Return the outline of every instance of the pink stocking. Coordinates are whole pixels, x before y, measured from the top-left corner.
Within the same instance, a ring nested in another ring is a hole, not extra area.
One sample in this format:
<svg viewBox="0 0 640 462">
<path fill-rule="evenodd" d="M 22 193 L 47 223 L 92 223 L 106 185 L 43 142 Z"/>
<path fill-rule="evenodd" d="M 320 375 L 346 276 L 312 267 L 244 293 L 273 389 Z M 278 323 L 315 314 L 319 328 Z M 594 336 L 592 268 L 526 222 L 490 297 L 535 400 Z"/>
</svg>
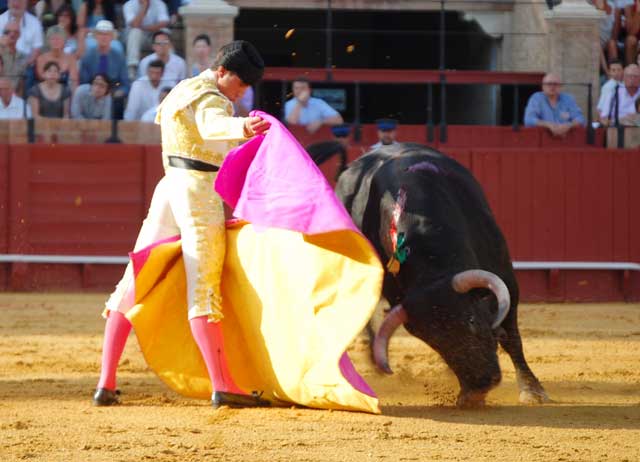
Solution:
<svg viewBox="0 0 640 462">
<path fill-rule="evenodd" d="M 98 384 L 98 388 L 105 388 L 111 390 L 116 390 L 116 373 L 117 367 L 125 346 L 128 336 L 132 328 L 131 324 L 127 318 L 121 313 L 116 311 L 109 311 L 105 327 L 102 357 L 101 375 Z"/>
<path fill-rule="evenodd" d="M 208 316 L 199 316 L 190 320 L 191 331 L 206 364 L 212 385 L 214 391 L 220 391 L 241 394 L 246 394 L 234 382 L 229 371 L 224 350 L 223 337 L 222 330 L 219 322 L 213 323 L 208 321 Z"/>
</svg>

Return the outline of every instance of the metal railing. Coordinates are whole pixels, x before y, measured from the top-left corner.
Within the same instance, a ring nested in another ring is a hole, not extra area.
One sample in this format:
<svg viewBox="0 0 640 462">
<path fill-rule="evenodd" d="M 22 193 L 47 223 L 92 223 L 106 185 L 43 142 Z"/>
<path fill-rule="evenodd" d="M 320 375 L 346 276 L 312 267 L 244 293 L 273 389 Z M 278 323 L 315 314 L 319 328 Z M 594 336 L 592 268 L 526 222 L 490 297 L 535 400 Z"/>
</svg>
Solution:
<svg viewBox="0 0 640 462">
<path fill-rule="evenodd" d="M 582 270 L 586 271 L 601 270 L 624 271 L 640 271 L 640 263 L 630 262 L 578 261 L 514 261 L 513 266 L 515 270 L 525 271 L 540 270 Z M 57 264 L 111 264 L 122 265 L 129 263 L 129 257 L 121 256 L 74 255 L 45 255 L 23 254 L 0 254 L 0 263 L 34 263 Z"/>
<path fill-rule="evenodd" d="M 312 84 L 327 84 L 353 87 L 353 99 L 351 104 L 353 115 L 351 122 L 354 130 L 354 140 L 358 143 L 361 139 L 361 132 L 363 107 L 366 103 L 361 96 L 363 86 L 382 85 L 422 85 L 427 96 L 427 103 L 424 109 L 424 120 L 428 142 L 435 142 L 435 128 L 439 127 L 439 140 L 446 143 L 448 135 L 447 127 L 449 123 L 446 110 L 448 101 L 447 87 L 457 85 L 470 85 L 475 86 L 498 85 L 502 88 L 513 88 L 513 93 L 511 126 L 514 132 L 518 132 L 523 123 L 523 102 L 521 87 L 540 86 L 543 74 L 478 71 L 437 71 L 352 69 L 334 69 L 329 81 L 319 69 L 300 68 L 269 68 L 265 75 L 265 82 L 278 82 L 280 86 L 280 101 L 279 106 L 283 108 L 289 96 L 287 89 L 297 76 L 305 76 Z M 595 142 L 595 133 L 593 125 L 593 91 L 591 83 L 578 83 L 564 82 L 565 86 L 579 89 L 586 92 L 586 143 L 592 146 Z M 437 124 L 435 119 L 436 107 L 434 99 L 434 90 L 438 90 L 440 97 L 440 116 Z M 284 113 L 280 117 L 284 121 Z"/>
</svg>

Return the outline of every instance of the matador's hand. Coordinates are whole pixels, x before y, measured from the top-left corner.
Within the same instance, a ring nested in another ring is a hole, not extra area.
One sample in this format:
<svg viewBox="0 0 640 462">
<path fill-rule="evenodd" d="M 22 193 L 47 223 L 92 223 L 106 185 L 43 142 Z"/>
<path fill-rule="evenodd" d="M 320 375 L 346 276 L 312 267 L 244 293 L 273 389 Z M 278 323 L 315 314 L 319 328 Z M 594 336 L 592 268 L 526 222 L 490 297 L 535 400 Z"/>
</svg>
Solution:
<svg viewBox="0 0 640 462">
<path fill-rule="evenodd" d="M 262 134 L 267 131 L 270 127 L 270 122 L 258 116 L 255 116 L 246 118 L 244 126 L 245 136 L 249 137 L 260 134 Z"/>
</svg>

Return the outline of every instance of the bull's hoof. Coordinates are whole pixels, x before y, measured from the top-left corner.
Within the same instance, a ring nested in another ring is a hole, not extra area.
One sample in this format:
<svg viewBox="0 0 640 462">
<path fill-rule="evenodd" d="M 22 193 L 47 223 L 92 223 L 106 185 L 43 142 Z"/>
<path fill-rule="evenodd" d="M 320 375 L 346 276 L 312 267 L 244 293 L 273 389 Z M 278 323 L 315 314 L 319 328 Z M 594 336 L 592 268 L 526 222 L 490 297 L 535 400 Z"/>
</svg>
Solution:
<svg viewBox="0 0 640 462">
<path fill-rule="evenodd" d="M 521 390 L 519 397 L 519 403 L 531 405 L 549 403 L 553 402 L 548 396 L 546 392 L 542 388 L 538 390 L 529 389 L 525 389 Z"/>
<path fill-rule="evenodd" d="M 474 409 L 481 408 L 485 406 L 485 400 L 487 393 L 485 392 L 475 392 L 461 392 L 458 397 L 456 403 L 456 407 L 463 409 Z"/>
</svg>

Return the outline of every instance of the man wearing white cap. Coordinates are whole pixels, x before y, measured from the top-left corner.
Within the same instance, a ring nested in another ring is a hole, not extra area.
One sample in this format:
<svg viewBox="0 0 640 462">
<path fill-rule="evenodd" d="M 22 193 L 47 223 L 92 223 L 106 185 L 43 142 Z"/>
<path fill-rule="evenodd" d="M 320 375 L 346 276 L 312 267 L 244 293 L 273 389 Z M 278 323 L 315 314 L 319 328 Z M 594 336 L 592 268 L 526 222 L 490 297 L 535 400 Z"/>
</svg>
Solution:
<svg viewBox="0 0 640 462">
<path fill-rule="evenodd" d="M 97 47 L 87 49 L 80 62 L 80 84 L 90 83 L 95 75 L 99 73 L 106 74 L 109 78 L 115 91 L 123 95 L 128 93 L 130 85 L 127 70 L 126 60 L 123 54 L 111 46 L 111 42 L 115 39 L 115 29 L 112 23 L 107 20 L 99 20 L 92 32 L 97 43 Z"/>
</svg>

